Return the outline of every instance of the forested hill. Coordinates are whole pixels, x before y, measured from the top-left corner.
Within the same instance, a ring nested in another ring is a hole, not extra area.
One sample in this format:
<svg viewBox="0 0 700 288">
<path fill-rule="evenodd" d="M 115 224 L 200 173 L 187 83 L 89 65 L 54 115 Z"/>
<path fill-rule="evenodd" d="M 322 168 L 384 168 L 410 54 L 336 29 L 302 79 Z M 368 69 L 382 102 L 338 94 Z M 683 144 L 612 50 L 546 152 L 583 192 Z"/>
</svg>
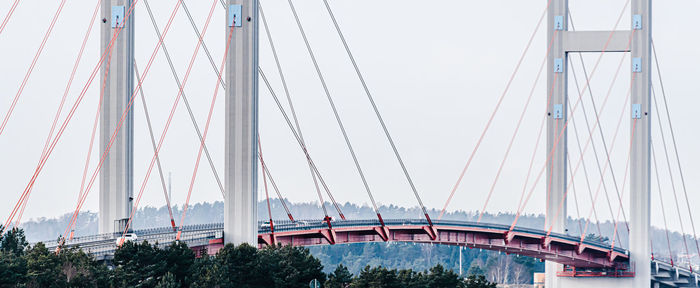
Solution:
<svg viewBox="0 0 700 288">
<path fill-rule="evenodd" d="M 71 215 L 67 214 L 57 218 L 48 218 L 32 219 L 22 224 L 29 242 L 39 241 L 54 240 L 65 230 Z M 223 222 L 223 203 L 218 201 L 213 203 L 200 203 L 190 206 L 185 224 L 194 224 Z M 168 226 L 170 221 L 167 208 L 164 206 L 159 208 L 147 207 L 138 210 L 134 219 L 134 229 Z M 407 208 L 390 205 L 379 207 L 384 219 L 408 218 L 419 219 L 423 217 L 421 210 L 417 207 Z M 319 206 L 313 203 L 289 203 L 288 205 L 295 219 L 322 219 L 323 215 Z M 76 236 L 96 234 L 98 230 L 98 217 L 96 212 L 80 212 L 75 232 Z M 340 207 L 347 219 L 372 219 L 376 216 L 371 207 L 345 203 Z M 664 231 L 653 227 L 652 231 L 654 250 L 661 257 L 668 254 L 668 248 Z M 544 221 L 544 215 L 522 215 L 518 222 L 518 226 L 542 229 Z M 608 221 L 598 224 L 590 223 L 587 230 L 587 234 L 592 233 L 610 237 L 614 229 L 614 225 Z M 486 213 L 482 221 L 488 223 L 511 224 L 514 218 L 514 214 L 508 213 L 491 214 Z M 475 221 L 479 217 L 477 212 L 458 211 L 444 215 L 444 219 Z M 586 226 L 586 220 L 577 220 L 569 218 L 567 226 L 571 235 L 580 235 L 579 229 Z M 285 212 L 277 198 L 271 200 L 273 219 L 287 219 Z M 683 240 L 680 233 L 671 233 L 671 248 L 683 247 Z M 266 202 L 262 201 L 258 205 L 258 219 L 268 219 Z M 627 229 L 618 228 L 623 248 L 627 242 Z M 172 211 L 176 215 L 181 215 L 181 207 L 175 206 Z M 433 209 L 428 212 L 436 219 L 440 211 Z M 326 203 L 331 212 L 332 205 Z M 683 251 L 674 251 L 675 254 Z M 177 222 L 180 217 L 175 217 Z"/>
</svg>

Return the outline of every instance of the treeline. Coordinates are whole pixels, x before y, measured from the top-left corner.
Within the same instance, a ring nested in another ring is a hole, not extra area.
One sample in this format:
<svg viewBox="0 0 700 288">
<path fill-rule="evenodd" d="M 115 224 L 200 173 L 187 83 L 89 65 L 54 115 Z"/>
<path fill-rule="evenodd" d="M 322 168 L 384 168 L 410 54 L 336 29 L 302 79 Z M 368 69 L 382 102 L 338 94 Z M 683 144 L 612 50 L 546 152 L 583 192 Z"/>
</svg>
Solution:
<svg viewBox="0 0 700 288">
<path fill-rule="evenodd" d="M 476 269 L 490 281 L 502 284 L 531 284 L 534 272 L 544 272 L 544 264 L 537 259 L 478 249 L 462 248 L 455 246 L 397 242 L 389 242 L 387 243 L 360 243 L 341 245 L 325 245 L 308 247 L 312 254 L 320 259 L 323 265 L 330 268 L 324 271 L 330 273 L 334 267 L 343 264 L 351 273 L 359 274 L 367 265 L 419 271 L 427 270 L 439 264 L 448 270 L 460 271 L 460 253 L 463 272 L 467 272 L 471 268 Z"/>
<path fill-rule="evenodd" d="M 26 240 L 22 230 L 14 228 L 0 235 L 0 287 L 150 287 L 163 288 L 192 287 L 309 287 L 309 283 L 315 279 L 325 287 L 333 288 L 340 287 L 431 287 L 493 288 L 497 285 L 488 281 L 485 276 L 474 274 L 464 279 L 454 272 L 438 264 L 426 271 L 417 272 L 410 269 L 399 270 L 367 266 L 354 276 L 344 265 L 338 265 L 332 273 L 325 274 L 320 260 L 311 255 L 308 249 L 288 246 L 281 246 L 258 249 L 246 244 L 235 246 L 228 244 L 213 257 L 196 258 L 194 252 L 185 243 L 174 243 L 162 249 L 155 244 L 126 242 L 115 253 L 114 258 L 108 266 L 77 248 L 61 249 L 58 253 L 49 250 L 40 242 L 31 247 Z"/>
</svg>

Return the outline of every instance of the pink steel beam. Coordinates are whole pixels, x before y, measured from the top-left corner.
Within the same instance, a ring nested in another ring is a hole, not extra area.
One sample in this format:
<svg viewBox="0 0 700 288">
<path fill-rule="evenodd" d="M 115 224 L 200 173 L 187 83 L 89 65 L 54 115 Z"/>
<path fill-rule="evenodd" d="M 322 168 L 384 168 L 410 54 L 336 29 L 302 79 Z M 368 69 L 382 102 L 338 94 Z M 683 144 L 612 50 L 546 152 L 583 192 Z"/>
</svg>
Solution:
<svg viewBox="0 0 700 288">
<path fill-rule="evenodd" d="M 377 226 L 347 227 L 333 228 L 330 236 L 328 229 L 312 229 L 308 230 L 275 232 L 275 234 L 265 233 L 259 235 L 259 247 L 263 247 L 275 242 L 284 245 L 307 246 L 391 241 L 451 245 L 517 254 L 555 262 L 581 268 L 610 268 L 623 269 L 628 266 L 629 256 L 623 253 L 615 252 L 611 253 L 608 249 L 578 243 L 578 241 L 551 236 L 546 238 L 541 235 L 519 232 L 513 232 L 506 237 L 509 229 L 444 226 L 434 225 L 436 239 L 432 240 L 429 227 L 417 225 L 402 225 L 381 227 Z"/>
</svg>

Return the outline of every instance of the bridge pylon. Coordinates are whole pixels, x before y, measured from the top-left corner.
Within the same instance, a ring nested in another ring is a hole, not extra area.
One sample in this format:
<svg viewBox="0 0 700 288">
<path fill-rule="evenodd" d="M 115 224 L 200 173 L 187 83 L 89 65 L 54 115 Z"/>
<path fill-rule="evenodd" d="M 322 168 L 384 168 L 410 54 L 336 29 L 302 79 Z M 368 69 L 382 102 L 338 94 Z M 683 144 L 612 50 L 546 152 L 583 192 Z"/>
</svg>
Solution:
<svg viewBox="0 0 700 288">
<path fill-rule="evenodd" d="M 101 5 L 101 55 L 109 48 L 111 40 L 117 30 L 123 27 L 116 40 L 111 51 L 102 63 L 100 89 L 104 82 L 104 92 L 102 98 L 100 121 L 100 151 L 105 151 L 127 105 L 134 90 L 134 67 L 133 69 L 135 24 L 133 10 L 127 21 L 123 21 L 134 0 L 104 0 Z M 117 232 L 123 228 L 131 212 L 133 197 L 133 113 L 129 112 L 120 130 L 117 135 L 100 171 L 99 214 L 99 233 L 106 233 Z"/>
<path fill-rule="evenodd" d="M 257 234 L 258 230 L 257 219 L 257 166 L 258 101 L 258 0 L 227 0 L 226 36 L 227 42 L 231 33 L 233 33 L 227 57 L 225 75 L 226 82 L 225 103 L 225 187 L 224 214 L 224 243 L 242 244 L 247 243 L 257 248 Z"/>
<path fill-rule="evenodd" d="M 651 104 L 650 100 L 651 66 L 651 45 L 652 13 L 651 0 L 631 0 L 631 31 L 569 31 L 569 19 L 568 0 L 548 0 L 548 28 L 547 47 L 551 47 L 548 56 L 548 81 L 547 158 L 547 184 L 546 231 L 552 226 L 552 232 L 566 233 L 567 145 L 566 124 L 569 104 L 567 89 L 569 53 L 592 52 L 596 53 L 631 52 L 631 98 L 630 106 L 631 128 L 630 181 L 629 209 L 630 215 L 630 229 L 629 238 L 630 264 L 636 276 L 630 278 L 576 278 L 558 277 L 557 272 L 562 271 L 562 265 L 547 261 L 546 266 L 546 287 L 619 287 L 651 287 L 651 251 L 649 239 L 650 219 L 650 130 Z"/>
</svg>

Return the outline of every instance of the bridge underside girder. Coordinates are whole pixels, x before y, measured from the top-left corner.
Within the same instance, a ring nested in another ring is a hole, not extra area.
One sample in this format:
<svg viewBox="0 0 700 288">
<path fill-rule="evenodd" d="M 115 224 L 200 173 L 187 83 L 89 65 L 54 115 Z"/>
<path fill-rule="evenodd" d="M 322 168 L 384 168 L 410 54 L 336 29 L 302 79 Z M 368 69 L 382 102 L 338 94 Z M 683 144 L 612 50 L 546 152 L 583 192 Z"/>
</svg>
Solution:
<svg viewBox="0 0 700 288">
<path fill-rule="evenodd" d="M 272 233 L 264 233 L 259 235 L 259 247 L 275 244 L 305 246 L 376 242 L 406 242 L 462 246 L 470 248 L 490 250 L 526 256 L 581 268 L 603 268 L 624 269 L 628 267 L 628 257 L 624 253 L 614 252 L 597 247 L 585 246 L 582 250 L 579 242 L 551 237 L 545 240 L 543 236 L 525 233 L 516 233 L 510 237 L 505 237 L 507 230 L 495 229 L 481 229 L 440 226 L 434 226 L 436 238 L 432 239 L 430 230 L 428 226 L 420 226 L 406 225 L 404 226 L 371 227 L 347 227 L 330 229 L 318 229 L 299 231 L 289 231 Z M 506 239 L 513 237 L 510 241 Z"/>
</svg>

